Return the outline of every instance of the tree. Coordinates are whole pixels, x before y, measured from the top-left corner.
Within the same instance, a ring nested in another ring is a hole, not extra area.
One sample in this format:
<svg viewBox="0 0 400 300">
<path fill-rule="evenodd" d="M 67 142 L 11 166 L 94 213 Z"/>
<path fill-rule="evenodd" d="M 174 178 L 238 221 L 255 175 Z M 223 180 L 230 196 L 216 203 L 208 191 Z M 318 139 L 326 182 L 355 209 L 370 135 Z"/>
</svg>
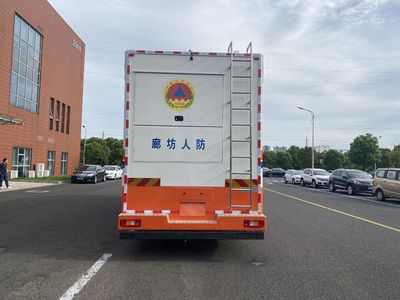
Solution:
<svg viewBox="0 0 400 300">
<path fill-rule="evenodd" d="M 378 142 L 378 138 L 369 133 L 365 135 L 360 135 L 354 139 L 350 146 L 349 156 L 351 161 L 356 165 L 360 167 L 364 170 L 374 170 L 374 164 L 378 162 L 380 158 L 380 155 Z"/>
<path fill-rule="evenodd" d="M 300 169 L 310 168 L 312 164 L 312 151 L 310 147 L 304 147 L 306 148 L 301 148 L 298 154 L 298 164 L 300 167 Z"/>
<path fill-rule="evenodd" d="M 270 168 L 272 168 L 276 167 L 276 154 L 273 152 L 269 151 L 265 151 L 264 153 L 263 162 L 264 166 Z"/>
<path fill-rule="evenodd" d="M 123 141 L 119 139 L 113 138 L 108 138 L 104 140 L 109 150 L 109 153 L 108 160 L 107 164 L 114 165 L 120 165 L 122 159 Z"/>
<path fill-rule="evenodd" d="M 381 168 L 382 167 L 389 167 L 392 165 L 391 162 L 391 150 L 387 148 L 381 148 L 380 151 L 380 159 L 378 163 L 377 162 L 377 167 Z"/>
<path fill-rule="evenodd" d="M 394 147 L 394 148 L 391 152 L 391 166 L 399 168 L 400 166 L 400 145 L 398 145 Z"/>
<path fill-rule="evenodd" d="M 279 152 L 277 153 L 276 154 L 276 165 L 281 168 L 286 170 L 292 168 L 292 159 L 289 153 L 287 152 Z"/>
<path fill-rule="evenodd" d="M 299 162 L 298 155 L 300 151 L 300 148 L 296 146 L 292 145 L 287 151 L 290 155 L 292 160 L 292 164 L 293 168 L 298 170 L 301 169 L 301 166 Z"/>
<path fill-rule="evenodd" d="M 343 155 L 339 152 L 335 150 L 330 150 L 326 152 L 323 159 L 325 168 L 328 170 L 334 170 L 342 167 L 343 165 Z"/>
</svg>

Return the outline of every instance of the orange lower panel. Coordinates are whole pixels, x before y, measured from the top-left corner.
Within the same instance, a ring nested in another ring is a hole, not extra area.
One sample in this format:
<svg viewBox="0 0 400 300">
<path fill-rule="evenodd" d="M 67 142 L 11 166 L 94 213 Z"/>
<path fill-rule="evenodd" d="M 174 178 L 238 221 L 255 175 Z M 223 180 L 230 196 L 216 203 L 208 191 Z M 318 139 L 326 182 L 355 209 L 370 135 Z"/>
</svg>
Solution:
<svg viewBox="0 0 400 300">
<path fill-rule="evenodd" d="M 234 216 L 230 214 L 222 215 L 207 216 L 207 218 L 201 219 L 194 218 L 178 219 L 165 215 L 158 214 L 156 215 L 150 215 L 138 214 L 136 215 L 121 213 L 118 218 L 118 230 L 198 230 L 207 230 L 252 231 L 265 231 L 267 228 L 265 215 L 240 215 Z M 257 221 L 263 225 L 258 228 L 253 228 L 245 227 L 245 223 L 250 221 Z M 138 221 L 139 221 L 140 226 L 136 227 L 124 226 L 122 224 L 126 223 L 127 220 L 135 220 L 137 225 Z"/>
<path fill-rule="evenodd" d="M 126 199 L 127 203 L 127 210 L 143 211 L 148 210 L 160 211 L 162 210 L 181 211 L 183 203 L 201 203 L 205 205 L 205 211 L 224 210 L 228 210 L 230 206 L 230 187 L 184 187 L 162 186 L 128 186 Z M 238 205 L 250 205 L 250 193 L 243 191 L 234 191 L 232 194 L 232 203 Z M 252 208 L 246 210 L 258 211 L 258 200 L 259 196 L 257 192 L 252 192 Z M 193 205 L 192 209 L 187 206 L 187 211 L 195 209 Z M 244 211 L 246 209 L 233 209 Z M 201 209 L 199 204 L 197 209 Z"/>
</svg>

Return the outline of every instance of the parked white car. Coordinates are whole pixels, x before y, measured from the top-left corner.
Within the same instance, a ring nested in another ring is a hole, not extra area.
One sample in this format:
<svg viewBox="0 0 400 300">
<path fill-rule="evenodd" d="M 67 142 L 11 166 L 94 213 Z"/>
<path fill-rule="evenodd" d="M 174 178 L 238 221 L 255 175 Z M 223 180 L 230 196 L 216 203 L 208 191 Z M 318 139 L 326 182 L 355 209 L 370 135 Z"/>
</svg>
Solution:
<svg viewBox="0 0 400 300">
<path fill-rule="evenodd" d="M 308 185 L 312 185 L 314 189 L 315 188 L 320 187 L 328 187 L 329 183 L 329 179 L 330 173 L 323 169 L 315 169 L 309 168 L 304 170 L 301 176 L 301 185 L 303 186 Z"/>
<path fill-rule="evenodd" d="M 123 171 L 119 166 L 115 165 L 105 165 L 104 168 L 106 172 L 106 177 L 108 180 L 110 179 L 114 180 L 122 178 Z"/>
<path fill-rule="evenodd" d="M 285 183 L 300 184 L 301 180 L 302 171 L 300 170 L 288 170 L 284 176 L 284 181 Z"/>
</svg>

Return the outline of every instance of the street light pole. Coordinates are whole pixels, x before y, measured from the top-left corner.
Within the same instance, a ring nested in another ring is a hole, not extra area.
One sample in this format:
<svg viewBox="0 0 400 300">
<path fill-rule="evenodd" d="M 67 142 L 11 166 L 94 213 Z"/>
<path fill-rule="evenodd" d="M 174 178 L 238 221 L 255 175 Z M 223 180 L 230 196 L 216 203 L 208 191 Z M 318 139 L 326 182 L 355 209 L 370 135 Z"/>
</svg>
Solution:
<svg viewBox="0 0 400 300">
<path fill-rule="evenodd" d="M 314 169 L 314 152 L 314 139 L 315 117 L 313 111 L 306 109 L 302 107 L 298 107 L 298 109 L 306 111 L 311 113 L 312 117 L 312 169 Z"/>
<path fill-rule="evenodd" d="M 375 174 L 377 169 L 376 159 L 375 161 L 374 168 L 375 166 L 374 170 L 375 168 Z M 378 139 L 378 148 L 379 146 L 379 139 L 383 137 L 381 136 L 380 136 L 376 139 Z"/>
<path fill-rule="evenodd" d="M 84 142 L 83 157 L 83 164 L 85 164 L 85 160 L 86 146 L 86 138 L 87 130 L 85 125 L 81 126 L 85 129 Z"/>
</svg>

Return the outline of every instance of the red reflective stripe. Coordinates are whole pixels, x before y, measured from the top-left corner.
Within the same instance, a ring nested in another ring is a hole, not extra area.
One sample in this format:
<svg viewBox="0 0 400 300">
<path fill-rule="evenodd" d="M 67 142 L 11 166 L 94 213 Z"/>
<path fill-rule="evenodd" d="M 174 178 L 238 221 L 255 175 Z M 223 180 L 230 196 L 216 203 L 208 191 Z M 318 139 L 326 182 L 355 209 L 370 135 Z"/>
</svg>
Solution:
<svg viewBox="0 0 400 300">
<path fill-rule="evenodd" d="M 261 157 L 258 157 L 258 166 L 262 165 L 261 164 Z"/>
<path fill-rule="evenodd" d="M 132 57 L 136 54 L 132 53 L 129 53 L 128 56 L 130 57 Z"/>
<path fill-rule="evenodd" d="M 257 184 L 255 185 L 260 185 L 261 183 L 261 176 L 258 176 Z"/>
<path fill-rule="evenodd" d="M 215 52 L 209 52 L 208 55 L 212 55 L 213 56 L 218 54 Z"/>
<path fill-rule="evenodd" d="M 126 137 L 125 142 L 125 147 L 128 147 L 128 139 Z"/>
<path fill-rule="evenodd" d="M 258 86 L 258 95 L 261 95 L 261 86 Z"/>
<path fill-rule="evenodd" d="M 146 186 L 146 184 L 152 179 L 150 178 L 146 178 L 142 179 L 139 183 L 138 186 Z"/>
<path fill-rule="evenodd" d="M 261 78 L 261 73 L 262 75 L 261 70 L 261 69 L 258 69 L 258 77 Z"/>
<path fill-rule="evenodd" d="M 128 158 L 129 157 L 125 156 L 125 166 L 129 165 L 128 164 Z"/>
<path fill-rule="evenodd" d="M 127 65 L 127 74 L 130 75 L 130 65 Z"/>
<path fill-rule="evenodd" d="M 126 120 L 125 124 L 125 128 L 128 129 L 129 127 L 129 120 Z"/>
<path fill-rule="evenodd" d="M 197 52 L 192 52 L 192 55 L 199 55 L 201 53 Z"/>
<path fill-rule="evenodd" d="M 144 50 L 138 50 L 135 52 L 140 53 L 146 53 L 146 51 Z"/>
<path fill-rule="evenodd" d="M 126 101 L 126 109 L 128 112 L 129 108 L 129 101 Z"/>
<path fill-rule="evenodd" d="M 229 180 L 225 180 L 225 187 L 230 187 L 230 181 Z"/>
<path fill-rule="evenodd" d="M 158 50 L 154 52 L 157 54 L 163 54 L 164 52 L 165 51 Z"/>
<path fill-rule="evenodd" d="M 252 56 L 248 53 L 245 53 L 244 55 L 245 57 L 249 57 Z"/>
<path fill-rule="evenodd" d="M 136 210 L 135 213 L 138 214 L 143 214 L 144 212 L 144 210 Z"/>
<path fill-rule="evenodd" d="M 124 176 L 124 184 L 128 184 L 128 177 L 126 176 Z"/>
<path fill-rule="evenodd" d="M 261 113 L 261 104 L 262 103 L 258 104 L 258 113 Z"/>
<path fill-rule="evenodd" d="M 153 213 L 156 214 L 160 214 L 163 212 L 160 210 L 154 210 Z"/>
<path fill-rule="evenodd" d="M 180 51 L 173 51 L 172 53 L 175 55 L 180 55 L 183 53 Z"/>
<path fill-rule="evenodd" d="M 158 179 L 154 185 L 155 186 L 160 186 L 160 179 Z"/>
<path fill-rule="evenodd" d="M 130 84 L 128 83 L 126 83 L 126 92 L 129 92 L 130 90 Z"/>
<path fill-rule="evenodd" d="M 261 140 L 258 140 L 258 149 L 261 149 Z"/>
<path fill-rule="evenodd" d="M 261 131 L 261 122 L 258 122 L 258 131 Z"/>
<path fill-rule="evenodd" d="M 125 192 L 123 195 L 123 203 L 126 203 L 127 201 L 127 195 Z"/>
<path fill-rule="evenodd" d="M 258 203 L 259 203 L 263 202 L 261 200 L 261 193 L 259 193 L 258 196 Z"/>
</svg>

